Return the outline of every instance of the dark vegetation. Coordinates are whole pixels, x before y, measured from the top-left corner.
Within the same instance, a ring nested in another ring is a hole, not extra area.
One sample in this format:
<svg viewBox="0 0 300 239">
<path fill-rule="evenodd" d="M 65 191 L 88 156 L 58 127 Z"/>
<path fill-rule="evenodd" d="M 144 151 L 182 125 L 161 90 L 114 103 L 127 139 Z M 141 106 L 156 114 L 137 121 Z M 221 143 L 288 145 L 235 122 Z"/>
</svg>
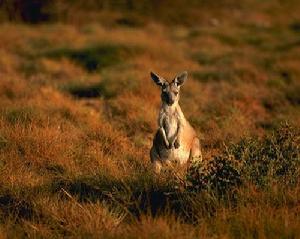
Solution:
<svg viewBox="0 0 300 239">
<path fill-rule="evenodd" d="M 63 57 L 68 58 L 77 63 L 83 67 L 88 71 L 92 72 L 107 67 L 119 64 L 125 59 L 133 55 L 136 50 L 132 47 L 114 45 L 110 44 L 105 45 L 101 45 L 82 49 L 75 50 L 77 49 L 57 49 L 45 54 L 44 56 L 52 58 L 61 58 Z"/>
<path fill-rule="evenodd" d="M 198 11 L 204 11 L 213 8 L 220 7 L 219 14 L 225 9 L 235 8 L 238 9 L 242 7 L 242 4 L 238 4 L 231 0 L 221 0 L 215 3 L 207 0 L 193 0 L 188 2 L 181 0 L 177 0 L 173 1 L 169 0 L 162 2 L 155 0 L 143 0 L 139 1 L 133 0 L 87 0 L 89 1 L 77 0 L 72 2 L 68 1 L 63 2 L 58 0 L 51 1 L 47 0 L 43 1 L 35 0 L 1 0 L 1 15 L 2 19 L 7 20 L 23 22 L 34 24 L 43 22 L 54 21 L 84 21 L 86 22 L 97 19 L 104 19 L 100 16 L 108 12 L 112 12 L 116 14 L 110 15 L 111 19 L 105 22 L 111 24 L 115 23 L 121 25 L 133 27 L 140 27 L 151 20 L 155 19 L 167 24 L 186 24 L 191 25 L 195 23 L 195 17 L 202 21 L 202 18 Z"/>
</svg>

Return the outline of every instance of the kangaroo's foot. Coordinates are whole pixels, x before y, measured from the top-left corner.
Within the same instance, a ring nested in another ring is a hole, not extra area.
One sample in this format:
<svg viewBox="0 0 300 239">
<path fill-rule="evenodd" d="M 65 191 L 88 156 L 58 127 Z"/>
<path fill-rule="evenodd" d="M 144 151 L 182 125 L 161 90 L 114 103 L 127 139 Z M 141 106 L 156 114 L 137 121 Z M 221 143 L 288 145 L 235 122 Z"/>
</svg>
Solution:
<svg viewBox="0 0 300 239">
<path fill-rule="evenodd" d="M 157 160 L 152 163 L 153 165 L 153 169 L 156 174 L 160 174 L 162 167 L 162 165 L 160 161 Z"/>
<path fill-rule="evenodd" d="M 150 156 L 153 167 L 154 172 L 158 174 L 161 172 L 162 164 L 159 156 L 155 148 L 153 146 L 150 151 Z"/>
<path fill-rule="evenodd" d="M 190 156 L 191 161 L 202 161 L 202 155 L 201 151 L 199 138 L 195 137 L 192 143 L 191 151 Z"/>
</svg>

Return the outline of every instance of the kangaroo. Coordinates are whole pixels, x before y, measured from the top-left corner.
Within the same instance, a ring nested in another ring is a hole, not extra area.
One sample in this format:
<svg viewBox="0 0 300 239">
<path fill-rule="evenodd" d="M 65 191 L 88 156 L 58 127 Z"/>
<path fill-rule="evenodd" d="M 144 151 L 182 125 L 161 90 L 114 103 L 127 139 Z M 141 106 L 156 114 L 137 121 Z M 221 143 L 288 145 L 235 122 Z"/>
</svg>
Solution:
<svg viewBox="0 0 300 239">
<path fill-rule="evenodd" d="M 153 140 L 153 144 L 150 152 L 150 156 L 155 172 L 159 173 L 163 165 L 174 162 L 178 162 L 182 165 L 186 163 L 190 160 L 202 160 L 202 156 L 200 148 L 200 143 L 195 131 L 186 119 L 179 105 L 180 87 L 183 85 L 187 78 L 187 72 L 182 72 L 175 77 L 171 83 L 167 81 L 155 73 L 151 72 L 151 78 L 157 85 L 161 87 L 161 98 L 162 104 L 159 112 L 158 123 L 159 128 L 158 129 Z"/>
</svg>

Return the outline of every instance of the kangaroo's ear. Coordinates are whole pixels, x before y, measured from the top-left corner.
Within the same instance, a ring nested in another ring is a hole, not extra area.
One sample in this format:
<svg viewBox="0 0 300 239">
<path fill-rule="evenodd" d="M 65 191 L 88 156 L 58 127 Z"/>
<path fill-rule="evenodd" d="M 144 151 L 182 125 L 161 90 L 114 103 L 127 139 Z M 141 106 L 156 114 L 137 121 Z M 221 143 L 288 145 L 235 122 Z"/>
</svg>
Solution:
<svg viewBox="0 0 300 239">
<path fill-rule="evenodd" d="M 158 75 L 152 72 L 150 72 L 151 77 L 152 79 L 157 85 L 162 86 L 166 83 L 166 80 L 161 77 Z"/>
<path fill-rule="evenodd" d="M 173 83 L 174 81 L 176 85 L 179 86 L 183 85 L 187 78 L 188 74 L 185 70 L 184 72 L 179 73 L 175 78 L 173 81 Z"/>
</svg>

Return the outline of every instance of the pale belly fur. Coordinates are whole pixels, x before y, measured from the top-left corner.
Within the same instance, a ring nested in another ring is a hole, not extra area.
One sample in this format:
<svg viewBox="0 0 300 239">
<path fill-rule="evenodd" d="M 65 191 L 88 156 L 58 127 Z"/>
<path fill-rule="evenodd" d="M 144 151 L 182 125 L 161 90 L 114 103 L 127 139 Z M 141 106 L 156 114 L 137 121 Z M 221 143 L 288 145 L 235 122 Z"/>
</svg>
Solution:
<svg viewBox="0 0 300 239">
<path fill-rule="evenodd" d="M 186 163 L 189 159 L 190 151 L 186 149 L 182 143 L 182 141 L 180 147 L 176 149 L 177 148 L 166 149 L 162 151 L 164 151 L 162 154 L 164 160 L 167 161 L 176 161 L 182 164 Z M 178 124 L 178 120 L 174 117 L 166 117 L 165 122 L 166 120 L 166 128 L 165 128 L 167 140 L 169 141 L 169 143 L 173 142 L 173 141 L 177 134 Z M 179 138 L 179 142 L 181 141 Z"/>
<path fill-rule="evenodd" d="M 172 117 L 166 117 L 165 121 L 166 123 L 165 129 L 166 133 L 166 136 L 169 142 L 172 142 L 177 133 L 178 123 L 176 119 Z"/>
<path fill-rule="evenodd" d="M 168 161 L 175 161 L 181 163 L 179 164 L 184 164 L 188 161 L 190 153 L 189 151 L 185 149 L 182 146 L 177 149 L 173 148 L 169 150 L 168 155 L 166 159 Z"/>
</svg>

